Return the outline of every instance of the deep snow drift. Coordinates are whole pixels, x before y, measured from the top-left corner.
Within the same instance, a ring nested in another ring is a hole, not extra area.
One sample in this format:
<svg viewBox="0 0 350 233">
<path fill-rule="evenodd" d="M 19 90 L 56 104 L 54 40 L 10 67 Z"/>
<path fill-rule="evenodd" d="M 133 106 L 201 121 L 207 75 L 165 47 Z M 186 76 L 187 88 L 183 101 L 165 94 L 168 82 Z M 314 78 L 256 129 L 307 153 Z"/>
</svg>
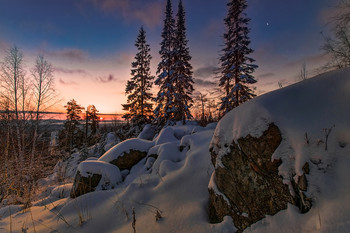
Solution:
<svg viewBox="0 0 350 233">
<path fill-rule="evenodd" d="M 243 232 L 347 232 L 350 228 L 350 168 L 350 69 L 325 74 L 261 96 L 233 110 L 220 121 L 214 133 L 215 123 L 204 128 L 193 125 L 168 127 L 151 141 L 144 140 L 144 144 L 133 145 L 132 140 L 124 149 L 138 146 L 148 151 L 148 155 L 157 154 L 158 158 L 149 157 L 142 160 L 129 171 L 117 171 L 114 180 L 114 189 L 89 193 L 74 199 L 67 198 L 71 184 L 64 184 L 53 189 L 50 195 L 34 203 L 30 210 L 23 211 L 17 206 L 10 206 L 0 209 L 0 232 L 20 232 L 24 229 L 32 232 L 54 232 L 133 232 L 132 223 L 132 208 L 136 211 L 136 232 L 233 232 L 235 228 L 230 217 L 226 217 L 222 224 L 209 224 L 207 215 L 208 187 L 213 170 L 210 160 L 209 146 L 212 141 L 219 145 L 223 145 L 248 134 L 259 136 L 267 127 L 269 122 L 275 122 L 282 131 L 283 142 L 272 157 L 283 159 L 279 171 L 287 183 L 292 173 L 301 174 L 301 165 L 310 160 L 310 169 L 308 195 L 313 198 L 313 207 L 307 214 L 300 214 L 293 205 L 273 216 L 267 216 Z M 117 145 L 106 152 L 108 160 L 118 154 Z M 81 169 L 86 172 L 95 170 L 90 165 L 97 161 L 93 160 Z M 328 150 L 325 150 L 325 129 L 332 129 L 327 142 Z M 161 214 L 162 218 L 156 222 L 157 211 Z M 305 133 L 307 133 L 310 143 L 306 144 Z M 121 183 L 120 176 L 125 178 Z M 110 174 L 114 172 L 100 171 Z"/>
</svg>

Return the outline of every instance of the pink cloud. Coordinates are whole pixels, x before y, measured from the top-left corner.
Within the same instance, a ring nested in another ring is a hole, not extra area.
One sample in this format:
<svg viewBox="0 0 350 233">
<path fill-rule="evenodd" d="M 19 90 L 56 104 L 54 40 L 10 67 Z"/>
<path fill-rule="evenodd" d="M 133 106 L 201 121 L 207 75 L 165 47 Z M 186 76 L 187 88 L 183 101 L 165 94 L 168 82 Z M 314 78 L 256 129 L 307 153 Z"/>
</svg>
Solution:
<svg viewBox="0 0 350 233">
<path fill-rule="evenodd" d="M 108 77 L 97 77 L 96 80 L 101 83 L 109 83 L 117 80 L 116 79 L 112 74 L 109 74 Z"/>
<path fill-rule="evenodd" d="M 66 60 L 75 61 L 84 61 L 88 60 L 89 54 L 85 51 L 75 48 L 65 48 L 65 49 L 53 51 L 51 51 L 43 52 L 49 56 L 57 58 L 61 58 Z"/>
<path fill-rule="evenodd" d="M 147 26 L 149 27 L 153 27 L 157 25 L 161 22 L 162 12 L 162 8 L 163 8 L 162 4 L 160 4 L 156 2 L 155 2 L 148 5 L 144 8 L 142 9 L 138 9 L 134 11 L 134 16 L 142 22 Z"/>
<path fill-rule="evenodd" d="M 162 22 L 161 19 L 163 12 L 163 2 L 158 1 L 156 2 L 151 2 L 145 3 L 140 1 L 122 0 L 88 0 L 91 2 L 97 7 L 106 12 L 113 12 L 118 11 L 121 15 L 126 21 L 133 20 L 139 20 L 145 25 L 152 28 L 158 25 Z"/>
<path fill-rule="evenodd" d="M 70 74 L 86 74 L 88 73 L 84 70 L 80 69 L 69 69 L 61 67 L 56 67 L 54 68 L 55 72 L 59 73 Z"/>
<path fill-rule="evenodd" d="M 60 84 L 69 86 L 74 85 L 78 85 L 78 83 L 73 81 L 64 81 L 64 80 L 60 78 L 59 81 Z"/>
</svg>

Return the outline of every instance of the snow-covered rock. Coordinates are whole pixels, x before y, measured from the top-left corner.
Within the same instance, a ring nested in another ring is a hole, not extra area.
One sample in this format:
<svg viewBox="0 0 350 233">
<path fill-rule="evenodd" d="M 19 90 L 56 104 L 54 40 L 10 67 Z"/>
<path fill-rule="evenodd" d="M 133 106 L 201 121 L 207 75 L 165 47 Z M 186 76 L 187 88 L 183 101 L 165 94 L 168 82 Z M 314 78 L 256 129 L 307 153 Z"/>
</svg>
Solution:
<svg viewBox="0 0 350 233">
<path fill-rule="evenodd" d="M 116 145 L 109 150 L 99 158 L 100 161 L 104 161 L 110 163 L 118 159 L 118 157 L 123 157 L 125 153 L 129 153 L 132 150 L 136 151 L 145 152 L 147 153 L 150 148 L 154 145 L 154 141 L 142 140 L 144 139 L 132 138 L 134 139 L 129 139 L 122 142 Z"/>
<path fill-rule="evenodd" d="M 120 172 L 119 168 L 109 163 L 103 161 L 93 160 L 88 160 L 79 164 L 72 189 L 71 190 L 70 196 L 74 198 L 92 191 L 111 189 L 115 187 L 119 183 L 122 181 L 122 176 Z"/>
<path fill-rule="evenodd" d="M 344 199 L 344 194 L 350 195 L 349 185 L 344 183 L 345 175 L 342 164 L 349 164 L 350 126 L 349 116 L 350 110 L 350 68 L 327 73 L 319 76 L 267 94 L 254 99 L 229 112 L 218 124 L 211 142 L 212 161 L 215 166 L 215 170 L 212 181 L 209 187 L 211 208 L 215 213 L 214 218 L 220 216 L 220 221 L 224 215 L 231 215 L 237 230 L 242 231 L 253 223 L 258 222 L 252 227 L 245 230 L 249 232 L 275 232 L 282 223 L 277 223 L 281 218 L 270 217 L 266 220 L 258 221 L 266 215 L 275 215 L 264 210 L 277 207 L 279 198 L 286 196 L 285 192 L 276 192 L 275 186 L 282 182 L 288 187 L 293 199 L 285 198 L 288 202 L 298 205 L 299 211 L 292 205 L 284 203 L 285 210 L 278 213 L 288 225 L 296 226 L 290 232 L 314 231 L 319 232 L 322 227 L 324 232 L 344 229 L 344 224 L 350 227 L 341 214 L 335 214 L 339 220 L 329 213 L 326 209 L 336 209 L 339 203 L 350 203 Z M 274 143 L 267 142 L 259 143 L 270 127 L 273 122 L 282 133 L 281 143 L 271 152 L 265 153 L 266 149 Z M 275 161 L 281 161 L 277 171 L 280 178 L 280 183 L 276 179 L 275 184 L 265 190 L 261 190 L 268 178 L 258 181 L 265 176 L 271 176 L 275 173 L 262 168 L 267 168 Z M 256 203 L 248 202 L 250 198 L 255 199 L 262 208 L 256 209 Z M 299 214 L 308 210 L 312 203 L 316 208 L 303 215 Z M 344 205 L 345 212 L 350 213 L 350 204 Z M 272 191 L 271 199 L 260 200 Z M 261 211 L 260 218 L 255 218 L 257 211 Z M 229 174 L 230 178 L 223 176 L 223 171 Z M 256 138 L 255 140 L 247 142 L 246 138 Z M 242 159 L 247 161 L 246 165 L 241 163 Z M 268 161 L 262 159 L 268 154 Z M 329 202 L 336 197 L 337 202 Z M 329 223 L 329 218 L 337 223 Z M 320 226 L 326 221 L 327 226 Z M 237 194 L 242 196 L 236 199 Z M 250 186 L 254 189 L 246 189 Z M 231 184 L 231 180 L 236 181 Z"/>
<path fill-rule="evenodd" d="M 216 166 L 208 187 L 209 191 L 209 220 L 214 223 L 222 222 L 225 216 L 231 216 L 239 233 L 252 224 L 262 219 L 267 215 L 273 215 L 282 210 L 286 209 L 289 203 L 299 206 L 302 212 L 307 212 L 311 206 L 311 202 L 301 190 L 295 190 L 294 197 L 290 191 L 288 185 L 283 183 L 283 179 L 278 173 L 278 168 L 282 160 L 270 160 L 273 154 L 282 141 L 280 130 L 275 124 L 271 123 L 266 131 L 259 137 L 253 137 L 249 135 L 243 138 L 238 138 L 237 143 L 233 142 L 226 145 L 230 151 L 225 155 L 221 156 L 219 162 L 216 153 L 212 151 L 212 163 Z M 303 191 L 307 191 L 307 184 L 305 183 Z"/>
</svg>

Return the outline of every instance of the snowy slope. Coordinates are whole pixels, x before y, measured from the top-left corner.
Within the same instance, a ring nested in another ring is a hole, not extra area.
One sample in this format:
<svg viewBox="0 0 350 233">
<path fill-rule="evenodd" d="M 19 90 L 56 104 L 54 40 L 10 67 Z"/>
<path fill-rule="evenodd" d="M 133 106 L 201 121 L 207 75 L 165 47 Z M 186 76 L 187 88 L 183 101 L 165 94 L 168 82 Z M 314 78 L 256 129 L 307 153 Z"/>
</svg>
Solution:
<svg viewBox="0 0 350 233">
<path fill-rule="evenodd" d="M 309 184 L 307 195 L 313 199 L 313 207 L 307 214 L 301 215 L 296 207 L 292 206 L 272 217 L 270 216 L 254 225 L 244 232 L 282 232 L 304 232 L 350 232 L 350 226 L 350 171 L 350 70 L 346 69 L 328 73 L 267 94 L 239 107 L 225 116 L 219 123 L 213 137 L 211 145 L 215 151 L 220 151 L 222 157 L 226 152 L 219 148 L 225 148 L 224 144 L 229 144 L 234 141 L 249 134 L 256 137 L 261 136 L 262 132 L 267 129 L 270 122 L 274 122 L 280 129 L 282 133 L 283 141 L 272 157 L 282 159 L 282 164 L 279 168 L 279 174 L 283 176 L 285 184 L 289 184 L 295 173 L 295 178 L 302 173 L 302 166 L 309 161 L 311 172 L 307 177 Z M 329 135 L 327 152 L 325 149 L 326 139 L 325 130 L 332 129 Z M 305 138 L 306 132 L 310 142 L 308 146 Z"/>
<path fill-rule="evenodd" d="M 20 212 L 18 206 L 11 206 L 0 209 L 0 232 L 22 232 L 22 228 L 32 232 L 49 232 L 133 232 L 132 223 L 132 209 L 135 208 L 136 220 L 136 232 L 185 232 L 234 232 L 234 225 L 228 216 L 222 224 L 209 224 L 207 215 L 208 193 L 208 186 L 213 169 L 210 160 L 209 145 L 219 138 L 218 145 L 223 145 L 248 134 L 259 136 L 266 129 L 269 122 L 275 122 L 282 132 L 283 141 L 274 156 L 282 159 L 283 163 L 280 167 L 280 173 L 286 180 L 294 173 L 301 173 L 301 167 L 305 161 L 310 161 L 309 189 L 308 194 L 314 201 L 312 210 L 305 214 L 299 214 L 297 208 L 291 205 L 274 216 L 268 216 L 244 231 L 247 232 L 348 232 L 350 228 L 350 155 L 350 70 L 348 69 L 322 75 L 259 97 L 233 110 L 219 122 L 214 134 L 215 124 L 204 128 L 197 126 L 178 126 L 170 127 L 162 132 L 152 142 L 148 142 L 148 154 L 158 154 L 158 159 L 148 158 L 142 160 L 132 168 L 125 181 L 112 190 L 89 193 L 75 199 L 63 198 L 67 186 L 63 186 L 52 194 L 50 198 L 34 203 L 31 212 Z M 325 135 L 323 129 L 333 127 L 329 137 L 327 152 L 324 148 Z M 310 139 L 310 146 L 303 140 L 306 131 Z M 162 218 L 157 223 L 155 217 L 157 210 L 161 213 Z M 62 189 L 62 195 L 57 191 Z"/>
</svg>

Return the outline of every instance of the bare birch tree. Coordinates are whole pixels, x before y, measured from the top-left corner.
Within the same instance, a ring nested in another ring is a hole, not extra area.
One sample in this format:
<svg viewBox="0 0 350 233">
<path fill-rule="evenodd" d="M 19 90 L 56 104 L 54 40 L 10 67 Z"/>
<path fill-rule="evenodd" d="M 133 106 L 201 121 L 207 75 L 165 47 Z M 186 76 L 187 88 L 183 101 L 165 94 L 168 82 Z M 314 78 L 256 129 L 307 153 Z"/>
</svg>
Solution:
<svg viewBox="0 0 350 233">
<path fill-rule="evenodd" d="M 18 155 L 20 160 L 23 160 L 23 146 L 21 141 L 20 130 L 20 114 L 19 105 L 21 94 L 21 84 L 25 83 L 23 81 L 25 73 L 23 67 L 23 53 L 18 50 L 17 46 L 13 46 L 12 48 L 6 51 L 6 56 L 1 64 L 1 68 L 2 72 L 1 75 L 2 97 L 5 99 L 9 106 L 9 110 L 15 112 L 15 117 L 14 121 L 16 130 L 17 145 Z"/>
<path fill-rule="evenodd" d="M 42 114 L 41 113 L 54 104 L 57 96 L 54 87 L 54 78 L 53 74 L 54 70 L 52 64 L 45 60 L 44 56 L 39 55 L 36 60 L 35 66 L 31 69 L 31 73 L 33 78 L 33 94 L 35 106 L 35 121 L 32 145 L 31 166 L 32 167 L 34 159 L 36 148 L 36 143 L 39 136 L 38 133 L 39 122 Z"/>
</svg>

